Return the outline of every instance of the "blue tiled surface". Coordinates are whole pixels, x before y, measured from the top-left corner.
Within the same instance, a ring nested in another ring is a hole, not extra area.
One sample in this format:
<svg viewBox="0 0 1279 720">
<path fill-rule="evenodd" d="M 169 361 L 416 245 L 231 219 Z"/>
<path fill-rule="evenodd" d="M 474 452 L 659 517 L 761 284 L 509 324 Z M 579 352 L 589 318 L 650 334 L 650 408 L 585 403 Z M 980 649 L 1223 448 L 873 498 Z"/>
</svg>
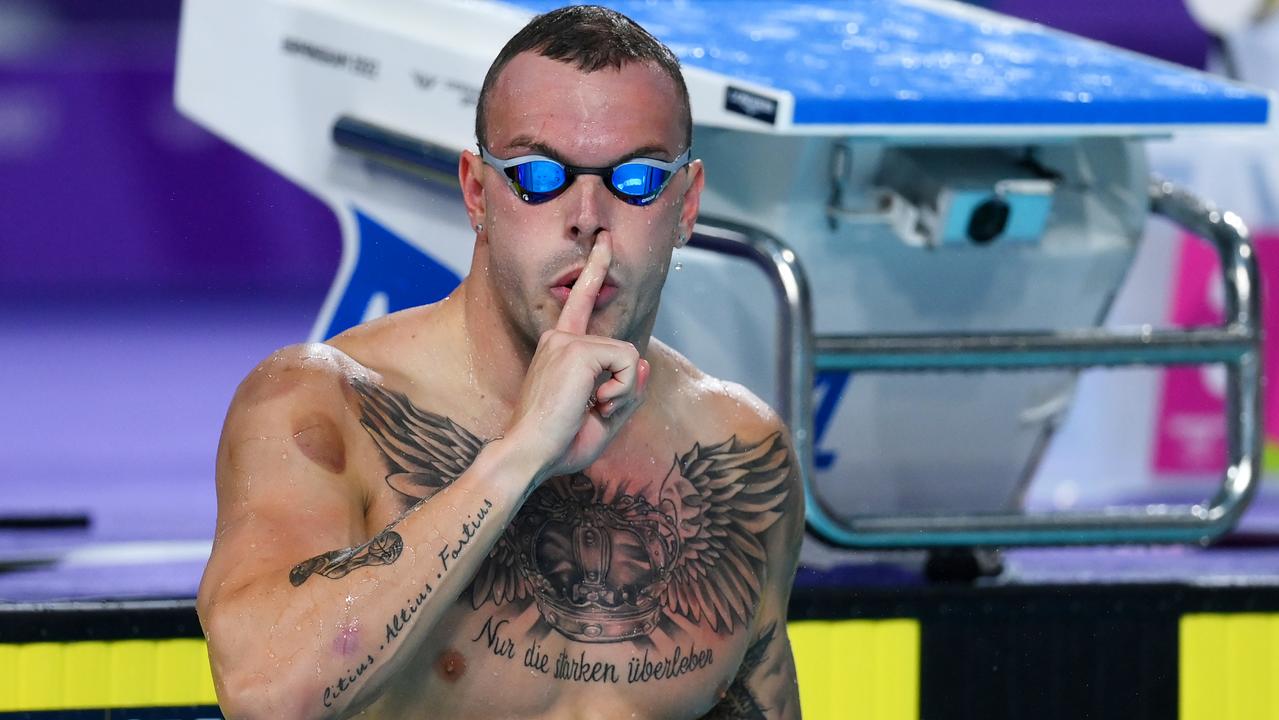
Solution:
<svg viewBox="0 0 1279 720">
<path fill-rule="evenodd" d="M 629 15 L 669 45 L 684 64 L 789 92 L 796 98 L 794 124 L 907 125 L 1130 125 L 1265 124 L 1269 107 L 1266 94 L 1237 86 L 1212 76 L 1013 19 L 975 21 L 893 0 L 848 0 L 844 2 L 785 2 L 774 0 L 705 0 L 674 2 L 607 0 L 602 3 Z M 537 13 L 561 6 L 560 0 L 507 0 L 511 4 Z"/>
</svg>

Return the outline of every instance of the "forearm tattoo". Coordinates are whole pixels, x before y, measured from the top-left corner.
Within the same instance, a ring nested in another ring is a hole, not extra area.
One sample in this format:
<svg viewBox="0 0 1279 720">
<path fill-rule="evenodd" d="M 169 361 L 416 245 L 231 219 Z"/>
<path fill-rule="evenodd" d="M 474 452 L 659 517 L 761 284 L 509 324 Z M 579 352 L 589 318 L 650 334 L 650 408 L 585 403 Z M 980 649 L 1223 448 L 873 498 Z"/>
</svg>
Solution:
<svg viewBox="0 0 1279 720">
<path fill-rule="evenodd" d="M 403 538 L 388 527 L 365 544 L 355 547 L 327 552 L 299 563 L 291 570 L 289 577 L 291 584 L 296 587 L 301 585 L 315 573 L 333 579 L 341 578 L 358 568 L 367 566 L 392 564 L 398 559 L 403 549 Z"/>
</svg>

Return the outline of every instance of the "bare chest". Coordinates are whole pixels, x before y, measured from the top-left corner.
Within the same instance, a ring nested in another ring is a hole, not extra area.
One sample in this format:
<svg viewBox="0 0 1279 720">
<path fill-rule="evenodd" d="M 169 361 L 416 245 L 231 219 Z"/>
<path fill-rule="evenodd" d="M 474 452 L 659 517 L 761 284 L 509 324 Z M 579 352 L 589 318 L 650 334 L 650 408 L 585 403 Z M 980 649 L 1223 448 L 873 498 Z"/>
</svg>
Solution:
<svg viewBox="0 0 1279 720">
<path fill-rule="evenodd" d="M 387 716 L 414 717 L 427 708 L 433 715 L 499 717 L 697 717 L 709 709 L 732 680 L 744 656 L 766 577 L 762 536 L 779 516 L 777 508 L 785 497 L 786 449 L 777 434 L 753 443 L 732 438 L 688 442 L 677 449 L 667 436 L 635 432 L 583 473 L 551 479 L 532 493 L 491 547 L 469 583 L 397 677 L 396 689 L 378 703 Z M 403 401 L 368 405 L 404 408 L 403 412 L 380 417 L 367 413 L 363 424 L 372 442 L 361 463 L 367 467 L 368 528 L 384 527 L 417 502 L 426 502 L 466 470 L 484 444 L 480 437 L 446 417 L 413 408 Z"/>
<path fill-rule="evenodd" d="M 489 553 L 486 560 L 404 672 L 386 702 L 396 704 L 396 716 L 410 717 L 420 708 L 447 709 L 449 717 L 600 717 L 697 718 L 711 708 L 734 677 L 748 644 L 748 626 L 756 599 L 744 585 L 744 596 L 715 607 L 724 595 L 700 569 L 690 578 L 688 554 L 699 541 L 687 532 L 694 517 L 674 489 L 679 483 L 674 462 L 663 473 L 639 475 L 629 482 L 599 483 L 584 474 L 553 479 L 533 493 Z"/>
</svg>

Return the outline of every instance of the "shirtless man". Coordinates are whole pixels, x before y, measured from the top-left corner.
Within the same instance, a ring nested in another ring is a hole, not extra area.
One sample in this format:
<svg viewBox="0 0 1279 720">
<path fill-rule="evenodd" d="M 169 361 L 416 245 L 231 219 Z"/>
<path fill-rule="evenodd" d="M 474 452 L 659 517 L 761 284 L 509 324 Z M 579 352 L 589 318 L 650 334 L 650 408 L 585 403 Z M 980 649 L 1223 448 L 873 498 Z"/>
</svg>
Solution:
<svg viewBox="0 0 1279 720">
<path fill-rule="evenodd" d="M 222 708 L 229 718 L 345 717 L 359 713 L 384 718 L 797 718 L 799 694 L 784 620 L 802 532 L 802 491 L 785 429 L 773 413 L 742 387 L 710 378 L 650 335 L 673 250 L 692 232 L 704 180 L 701 162 L 689 159 L 691 128 L 687 91 L 670 51 L 623 15 L 583 6 L 540 15 L 510 41 L 485 80 L 476 123 L 481 154 L 463 153 L 458 174 L 476 237 L 471 273 L 447 299 L 358 326 L 326 343 L 287 347 L 268 358 L 242 382 L 230 407 L 217 456 L 218 536 L 197 598 Z"/>
</svg>

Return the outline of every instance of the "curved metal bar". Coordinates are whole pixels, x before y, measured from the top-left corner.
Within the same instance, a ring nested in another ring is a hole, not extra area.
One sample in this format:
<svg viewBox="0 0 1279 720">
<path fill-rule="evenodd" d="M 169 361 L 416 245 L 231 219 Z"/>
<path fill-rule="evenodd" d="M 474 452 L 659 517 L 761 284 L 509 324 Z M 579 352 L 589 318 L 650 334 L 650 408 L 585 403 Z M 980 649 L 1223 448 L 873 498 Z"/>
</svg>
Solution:
<svg viewBox="0 0 1279 720">
<path fill-rule="evenodd" d="M 1251 337 L 1253 347 L 1236 362 L 1227 366 L 1227 417 L 1239 420 L 1228 425 L 1227 444 L 1229 463 L 1224 480 L 1208 511 L 1209 515 L 1232 527 L 1255 495 L 1263 448 L 1262 403 L 1261 395 L 1262 352 L 1261 296 L 1258 265 L 1247 227 L 1235 213 L 1221 210 L 1164 180 L 1153 178 L 1150 189 L 1152 211 L 1214 243 L 1219 255 L 1225 286 L 1225 328 Z"/>
<path fill-rule="evenodd" d="M 816 363 L 819 370 L 829 369 L 892 372 L 934 372 L 999 369 L 1045 369 L 1107 366 L 1227 363 L 1236 361 L 1252 349 L 1254 338 L 1243 328 L 1233 327 L 1220 330 L 1200 329 L 1177 331 L 1157 331 L 1146 328 L 1129 332 L 1092 329 L 1051 333 L 1019 333 L 986 335 L 880 336 L 819 336 L 816 341 Z"/>
<path fill-rule="evenodd" d="M 1260 395 L 1260 312 L 1257 263 L 1246 229 L 1237 216 L 1216 209 L 1158 179 L 1150 187 L 1151 211 L 1213 241 L 1221 255 L 1228 317 L 1221 328 L 1179 331 L 1124 333 L 1092 329 L 1046 334 L 918 336 L 881 338 L 817 338 L 818 362 L 881 371 L 960 370 L 1042 367 L 1078 367 L 1143 363 L 1162 365 L 1219 362 L 1227 364 L 1227 412 L 1229 463 L 1219 491 L 1209 505 L 1172 506 L 1156 505 L 1081 513 L 856 517 L 843 522 L 821 511 L 821 502 L 810 502 L 809 528 L 820 538 L 838 546 L 857 548 L 1120 543 L 1205 542 L 1227 531 L 1237 522 L 1255 492 L 1262 445 Z M 861 353 L 858 357 L 840 357 L 842 352 Z"/>
</svg>

